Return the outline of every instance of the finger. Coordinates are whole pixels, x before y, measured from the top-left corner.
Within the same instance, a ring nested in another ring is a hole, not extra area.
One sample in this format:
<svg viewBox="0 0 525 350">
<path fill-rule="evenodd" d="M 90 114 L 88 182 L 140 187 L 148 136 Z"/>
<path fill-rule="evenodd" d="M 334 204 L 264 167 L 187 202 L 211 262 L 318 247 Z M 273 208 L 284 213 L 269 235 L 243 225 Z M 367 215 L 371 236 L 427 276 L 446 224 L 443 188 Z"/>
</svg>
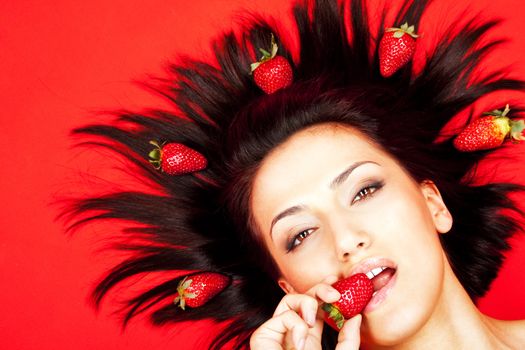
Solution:
<svg viewBox="0 0 525 350">
<path fill-rule="evenodd" d="M 317 300 L 310 296 L 303 294 L 286 294 L 283 298 L 277 307 L 274 313 L 274 317 L 279 315 L 290 310 L 300 313 L 305 322 L 310 326 L 314 327 L 317 312 L 319 304 Z"/>
<path fill-rule="evenodd" d="M 360 345 L 360 327 L 363 315 L 359 314 L 346 321 L 340 331 L 338 337 L 338 343 L 335 350 L 358 350 Z"/>
<path fill-rule="evenodd" d="M 287 334 L 291 333 L 294 347 L 299 350 L 304 348 L 305 341 L 308 334 L 308 326 L 296 312 L 289 310 L 281 314 L 266 321 L 261 327 L 256 330 L 252 336 L 251 347 L 258 349 L 282 349 L 278 346 L 284 345 Z"/>
<path fill-rule="evenodd" d="M 315 285 L 309 290 L 304 294 L 306 294 L 321 300 L 327 303 L 331 303 L 335 302 L 339 300 L 341 296 L 337 290 L 330 285 L 334 283 L 339 279 L 335 276 L 331 275 L 325 278 L 321 283 Z"/>
</svg>

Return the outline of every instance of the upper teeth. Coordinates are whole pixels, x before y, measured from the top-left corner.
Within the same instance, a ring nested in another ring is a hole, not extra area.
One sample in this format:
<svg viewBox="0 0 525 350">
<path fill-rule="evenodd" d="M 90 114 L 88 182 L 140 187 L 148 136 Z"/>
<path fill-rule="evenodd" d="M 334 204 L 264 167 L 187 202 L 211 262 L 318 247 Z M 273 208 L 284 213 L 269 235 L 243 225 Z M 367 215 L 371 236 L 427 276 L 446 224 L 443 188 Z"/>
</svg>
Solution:
<svg viewBox="0 0 525 350">
<path fill-rule="evenodd" d="M 366 272 L 366 276 L 370 279 L 374 278 L 376 276 L 381 273 L 381 272 L 387 268 L 388 267 L 378 267 L 373 269 L 367 273 Z"/>
</svg>

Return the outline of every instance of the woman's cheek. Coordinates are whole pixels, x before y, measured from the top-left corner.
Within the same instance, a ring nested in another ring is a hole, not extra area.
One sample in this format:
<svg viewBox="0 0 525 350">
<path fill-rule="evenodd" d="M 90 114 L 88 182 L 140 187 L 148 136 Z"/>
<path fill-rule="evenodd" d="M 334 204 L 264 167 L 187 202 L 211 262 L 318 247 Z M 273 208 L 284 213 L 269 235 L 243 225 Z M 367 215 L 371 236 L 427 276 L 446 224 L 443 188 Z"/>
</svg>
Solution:
<svg viewBox="0 0 525 350">
<path fill-rule="evenodd" d="M 306 251 L 300 256 L 295 256 L 287 261 L 284 261 L 285 270 L 285 274 L 288 278 L 289 283 L 293 286 L 296 292 L 303 293 L 307 291 L 320 282 L 330 274 L 336 274 L 336 272 L 331 272 L 338 266 L 331 266 L 330 261 L 331 261 L 326 248 L 321 245 L 315 245 L 314 249 Z"/>
</svg>

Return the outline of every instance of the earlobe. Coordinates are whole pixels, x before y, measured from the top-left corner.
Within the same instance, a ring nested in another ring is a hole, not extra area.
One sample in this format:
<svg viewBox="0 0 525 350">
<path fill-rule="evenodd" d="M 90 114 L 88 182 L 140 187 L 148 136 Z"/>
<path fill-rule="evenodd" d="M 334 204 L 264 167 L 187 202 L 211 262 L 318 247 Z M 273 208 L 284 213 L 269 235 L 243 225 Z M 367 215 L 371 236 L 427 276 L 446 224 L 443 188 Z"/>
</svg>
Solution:
<svg viewBox="0 0 525 350">
<path fill-rule="evenodd" d="M 449 211 L 445 204 L 437 187 L 432 181 L 428 180 L 422 182 L 420 186 L 433 220 L 437 232 L 441 233 L 445 233 L 449 232 L 452 227 L 453 220 L 452 216 Z"/>
</svg>

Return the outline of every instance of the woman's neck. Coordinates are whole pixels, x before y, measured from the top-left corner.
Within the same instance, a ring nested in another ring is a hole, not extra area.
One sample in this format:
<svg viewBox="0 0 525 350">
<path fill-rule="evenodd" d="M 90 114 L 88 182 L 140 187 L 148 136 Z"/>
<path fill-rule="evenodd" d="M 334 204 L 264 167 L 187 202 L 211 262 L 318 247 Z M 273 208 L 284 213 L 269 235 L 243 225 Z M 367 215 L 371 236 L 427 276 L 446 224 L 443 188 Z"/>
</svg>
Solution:
<svg viewBox="0 0 525 350">
<path fill-rule="evenodd" d="M 505 344 L 501 325 L 497 321 L 482 314 L 474 304 L 452 271 L 450 266 L 446 264 L 444 287 L 437 306 L 425 325 L 415 334 L 401 344 L 393 347 L 378 347 L 372 346 L 371 349 L 409 350 L 414 349 L 460 349 L 475 350 L 512 349 L 512 347 Z"/>
</svg>

